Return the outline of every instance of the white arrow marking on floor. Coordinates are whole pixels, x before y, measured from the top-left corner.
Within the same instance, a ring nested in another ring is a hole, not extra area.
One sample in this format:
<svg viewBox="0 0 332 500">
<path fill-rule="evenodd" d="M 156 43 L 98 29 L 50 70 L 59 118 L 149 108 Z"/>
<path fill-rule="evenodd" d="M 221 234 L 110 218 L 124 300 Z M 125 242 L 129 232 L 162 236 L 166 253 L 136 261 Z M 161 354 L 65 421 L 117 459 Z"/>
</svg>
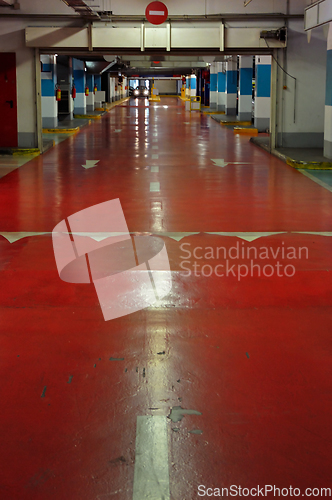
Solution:
<svg viewBox="0 0 332 500">
<path fill-rule="evenodd" d="M 153 154 L 152 157 L 152 159 L 159 159 L 159 155 L 157 154 Z"/>
<path fill-rule="evenodd" d="M 100 160 L 86 160 L 86 165 L 82 165 L 83 168 L 88 169 L 95 167 L 96 165 Z"/>
<path fill-rule="evenodd" d="M 225 162 L 224 159 L 211 159 L 211 161 L 215 163 L 215 166 L 222 167 L 224 167 L 230 164 L 235 165 L 246 165 L 251 164 L 253 163 L 245 162 Z"/>
<path fill-rule="evenodd" d="M 170 500 L 170 495 L 168 451 L 167 417 L 163 416 L 138 416 L 136 428 L 135 463 L 133 493 L 133 500 L 151 499 L 157 499 Z"/>
<path fill-rule="evenodd" d="M 156 150 L 157 149 L 160 147 L 156 146 L 152 146 L 152 149 Z"/>
<path fill-rule="evenodd" d="M 123 129 L 115 129 L 115 133 L 120 133 L 122 130 Z"/>
<path fill-rule="evenodd" d="M 189 125 L 191 123 L 189 122 L 183 122 L 184 124 Z"/>
<path fill-rule="evenodd" d="M 151 172 L 154 173 L 158 173 L 159 171 L 159 166 L 152 166 L 151 168 Z"/>
<path fill-rule="evenodd" d="M 224 167 L 228 165 L 228 163 L 226 163 L 225 164 L 224 159 L 211 159 L 211 161 L 215 163 L 215 166 L 222 167 Z"/>
</svg>

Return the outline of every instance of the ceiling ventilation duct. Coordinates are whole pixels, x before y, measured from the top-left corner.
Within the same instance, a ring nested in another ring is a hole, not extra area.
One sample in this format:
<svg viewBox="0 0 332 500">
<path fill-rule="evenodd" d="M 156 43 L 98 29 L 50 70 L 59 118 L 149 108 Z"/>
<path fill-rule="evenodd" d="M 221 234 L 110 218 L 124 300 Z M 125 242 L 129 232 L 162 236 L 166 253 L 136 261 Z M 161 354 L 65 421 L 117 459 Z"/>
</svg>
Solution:
<svg viewBox="0 0 332 500">
<path fill-rule="evenodd" d="M 0 7 L 8 7 L 12 8 L 16 10 L 20 9 L 20 5 L 17 1 L 11 2 L 6 1 L 4 0 L 0 0 Z"/>
<path fill-rule="evenodd" d="M 99 18 L 98 14 L 91 9 L 83 0 L 63 0 L 64 3 L 73 9 L 79 14 L 83 17 L 95 18 Z"/>
</svg>

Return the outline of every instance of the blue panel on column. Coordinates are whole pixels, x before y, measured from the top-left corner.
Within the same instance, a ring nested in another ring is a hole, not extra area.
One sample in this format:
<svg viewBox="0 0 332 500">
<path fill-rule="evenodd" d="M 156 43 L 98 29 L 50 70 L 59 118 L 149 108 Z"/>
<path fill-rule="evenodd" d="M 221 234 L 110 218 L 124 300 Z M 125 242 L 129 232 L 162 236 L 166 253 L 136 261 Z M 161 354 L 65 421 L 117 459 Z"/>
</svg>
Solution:
<svg viewBox="0 0 332 500">
<path fill-rule="evenodd" d="M 270 97 L 271 87 L 271 65 L 257 65 L 256 74 L 256 86 L 257 90 L 256 93 L 257 97 Z"/>
<path fill-rule="evenodd" d="M 186 81 L 186 88 L 189 89 L 190 87 L 189 82 L 189 78 L 187 78 Z"/>
<path fill-rule="evenodd" d="M 251 68 L 241 68 L 240 71 L 240 95 L 252 95 L 252 83 L 253 69 Z"/>
<path fill-rule="evenodd" d="M 328 106 L 332 106 L 332 50 L 328 50 L 327 53 L 327 64 L 326 85 L 326 95 L 325 104 Z"/>
<path fill-rule="evenodd" d="M 55 96 L 55 84 L 53 80 L 48 80 L 42 79 L 41 82 L 41 92 L 43 97 L 46 97 Z"/>
<path fill-rule="evenodd" d="M 218 92 L 225 92 L 226 88 L 226 74 L 222 72 L 219 72 L 218 75 Z"/>
<path fill-rule="evenodd" d="M 100 91 L 101 91 L 101 75 L 95 75 L 94 77 L 96 87 L 97 85 L 97 90 Z"/>
<path fill-rule="evenodd" d="M 85 87 L 85 74 L 84 70 L 74 70 L 73 73 L 75 86 L 78 93 L 84 93 Z"/>
<path fill-rule="evenodd" d="M 217 74 L 213 73 L 211 73 L 210 76 L 210 91 L 212 92 L 216 92 L 217 90 Z"/>
<path fill-rule="evenodd" d="M 93 91 L 93 85 L 94 87 L 93 79 L 93 75 L 89 74 L 88 74 L 86 78 L 86 83 L 89 88 L 90 92 Z"/>
<path fill-rule="evenodd" d="M 196 89 L 196 77 L 191 77 L 191 89 Z"/>
<path fill-rule="evenodd" d="M 226 92 L 229 94 L 236 94 L 237 92 L 237 71 L 227 71 L 226 74 Z"/>
<path fill-rule="evenodd" d="M 42 61 L 42 72 L 49 72 L 53 70 L 53 64 L 43 63 Z"/>
</svg>

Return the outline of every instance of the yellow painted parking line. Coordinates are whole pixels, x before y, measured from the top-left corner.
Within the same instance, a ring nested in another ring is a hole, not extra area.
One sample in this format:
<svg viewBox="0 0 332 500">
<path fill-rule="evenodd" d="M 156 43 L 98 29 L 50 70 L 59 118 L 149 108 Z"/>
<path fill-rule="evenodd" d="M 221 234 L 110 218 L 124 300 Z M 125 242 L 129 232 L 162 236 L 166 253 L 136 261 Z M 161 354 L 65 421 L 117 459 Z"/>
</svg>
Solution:
<svg viewBox="0 0 332 500">
<path fill-rule="evenodd" d="M 21 149 L 13 150 L 12 153 L 14 156 L 27 155 L 38 155 L 40 154 L 40 150 L 37 148 L 23 148 Z"/>
<path fill-rule="evenodd" d="M 79 114 L 75 114 L 74 117 L 76 119 L 101 119 L 101 116 L 103 115 L 90 115 L 88 114 L 84 115 Z"/>
<path fill-rule="evenodd" d="M 52 129 L 42 129 L 43 133 L 74 133 L 79 131 L 80 129 L 80 127 L 73 127 L 75 128 L 62 129 L 58 128 Z"/>
<path fill-rule="evenodd" d="M 332 162 L 307 162 L 297 161 L 293 159 L 287 157 L 286 161 L 287 165 L 297 169 L 324 170 L 332 170 Z"/>
<path fill-rule="evenodd" d="M 251 124 L 251 122 L 249 121 L 233 121 L 221 120 L 220 123 L 221 125 L 238 126 L 250 126 Z"/>
</svg>

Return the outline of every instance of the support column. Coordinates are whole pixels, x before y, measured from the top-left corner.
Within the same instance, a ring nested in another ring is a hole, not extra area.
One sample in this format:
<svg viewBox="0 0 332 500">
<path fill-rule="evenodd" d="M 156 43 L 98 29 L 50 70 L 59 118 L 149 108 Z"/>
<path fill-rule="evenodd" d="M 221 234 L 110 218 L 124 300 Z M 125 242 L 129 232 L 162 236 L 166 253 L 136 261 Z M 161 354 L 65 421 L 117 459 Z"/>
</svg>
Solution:
<svg viewBox="0 0 332 500">
<path fill-rule="evenodd" d="M 18 137 L 18 148 L 34 148 L 43 147 L 38 139 L 40 132 L 38 125 L 37 113 L 41 113 L 41 109 L 37 109 L 38 101 L 36 106 L 36 64 L 40 65 L 40 56 L 32 49 L 21 46 L 21 32 L 18 30 L 16 38 L 13 32 L 13 39 L 6 41 L 6 51 L 11 50 L 12 44 L 15 46 L 15 41 L 17 44 L 15 49 L 16 53 L 17 96 L 17 115 Z"/>
<path fill-rule="evenodd" d="M 240 56 L 239 63 L 239 95 L 238 118 L 241 121 L 252 121 L 252 90 L 253 86 L 252 82 L 253 74 L 253 56 Z"/>
<path fill-rule="evenodd" d="M 194 74 L 193 73 L 190 77 L 190 96 L 196 96 L 196 75 Z"/>
<path fill-rule="evenodd" d="M 236 116 L 237 85 L 237 59 L 235 58 L 226 62 L 226 88 L 225 111 L 226 115 Z"/>
<path fill-rule="evenodd" d="M 93 112 L 94 110 L 95 105 L 94 92 L 94 76 L 90 74 L 89 73 L 86 77 L 86 85 L 88 86 L 89 90 L 89 94 L 86 98 L 86 108 L 87 112 Z"/>
<path fill-rule="evenodd" d="M 74 101 L 74 114 L 86 114 L 86 103 L 85 88 L 86 84 L 85 65 L 83 61 L 78 60 L 74 58 L 73 61 L 73 71 L 74 81 L 76 89 L 76 97 Z"/>
<path fill-rule="evenodd" d="M 94 75 L 94 83 L 97 88 L 95 95 L 95 109 L 97 108 L 101 109 L 103 105 L 103 103 L 106 99 L 105 96 L 105 92 L 102 92 L 101 89 L 101 75 Z"/>
<path fill-rule="evenodd" d="M 68 77 L 69 85 L 69 119 L 73 120 L 74 116 L 74 100 L 72 97 L 72 90 L 74 82 L 73 75 L 73 58 L 69 56 L 69 73 Z"/>
<path fill-rule="evenodd" d="M 255 60 L 256 68 L 255 97 L 254 125 L 260 133 L 270 128 L 271 100 L 271 56 L 256 56 Z"/>
<path fill-rule="evenodd" d="M 217 110 L 220 111 L 225 111 L 225 107 L 226 95 L 225 93 L 226 89 L 226 63 L 222 62 L 218 62 L 220 63 L 217 63 L 218 74 L 217 85 L 217 99 L 218 97 L 217 106 Z"/>
<path fill-rule="evenodd" d="M 190 76 L 186 76 L 186 98 L 189 98 L 190 96 Z"/>
<path fill-rule="evenodd" d="M 101 91 L 101 75 L 94 75 L 94 83 L 97 88 L 97 91 Z"/>
<path fill-rule="evenodd" d="M 217 64 L 219 63 L 212 63 L 210 67 L 210 108 L 212 109 L 216 109 L 217 107 L 218 93 L 217 80 L 218 76 L 217 69 Z"/>
<path fill-rule="evenodd" d="M 325 111 L 324 134 L 324 156 L 327 158 L 332 159 L 332 23 L 329 23 L 329 30 L 327 44 L 327 51 L 326 74 L 326 83 L 325 106 Z"/>
<path fill-rule="evenodd" d="M 58 107 L 56 99 L 56 86 L 57 82 L 56 63 L 56 57 L 53 55 L 40 55 L 41 65 L 41 90 L 42 98 L 41 96 L 42 114 L 42 124 L 43 128 L 55 128 L 58 124 Z"/>
</svg>

